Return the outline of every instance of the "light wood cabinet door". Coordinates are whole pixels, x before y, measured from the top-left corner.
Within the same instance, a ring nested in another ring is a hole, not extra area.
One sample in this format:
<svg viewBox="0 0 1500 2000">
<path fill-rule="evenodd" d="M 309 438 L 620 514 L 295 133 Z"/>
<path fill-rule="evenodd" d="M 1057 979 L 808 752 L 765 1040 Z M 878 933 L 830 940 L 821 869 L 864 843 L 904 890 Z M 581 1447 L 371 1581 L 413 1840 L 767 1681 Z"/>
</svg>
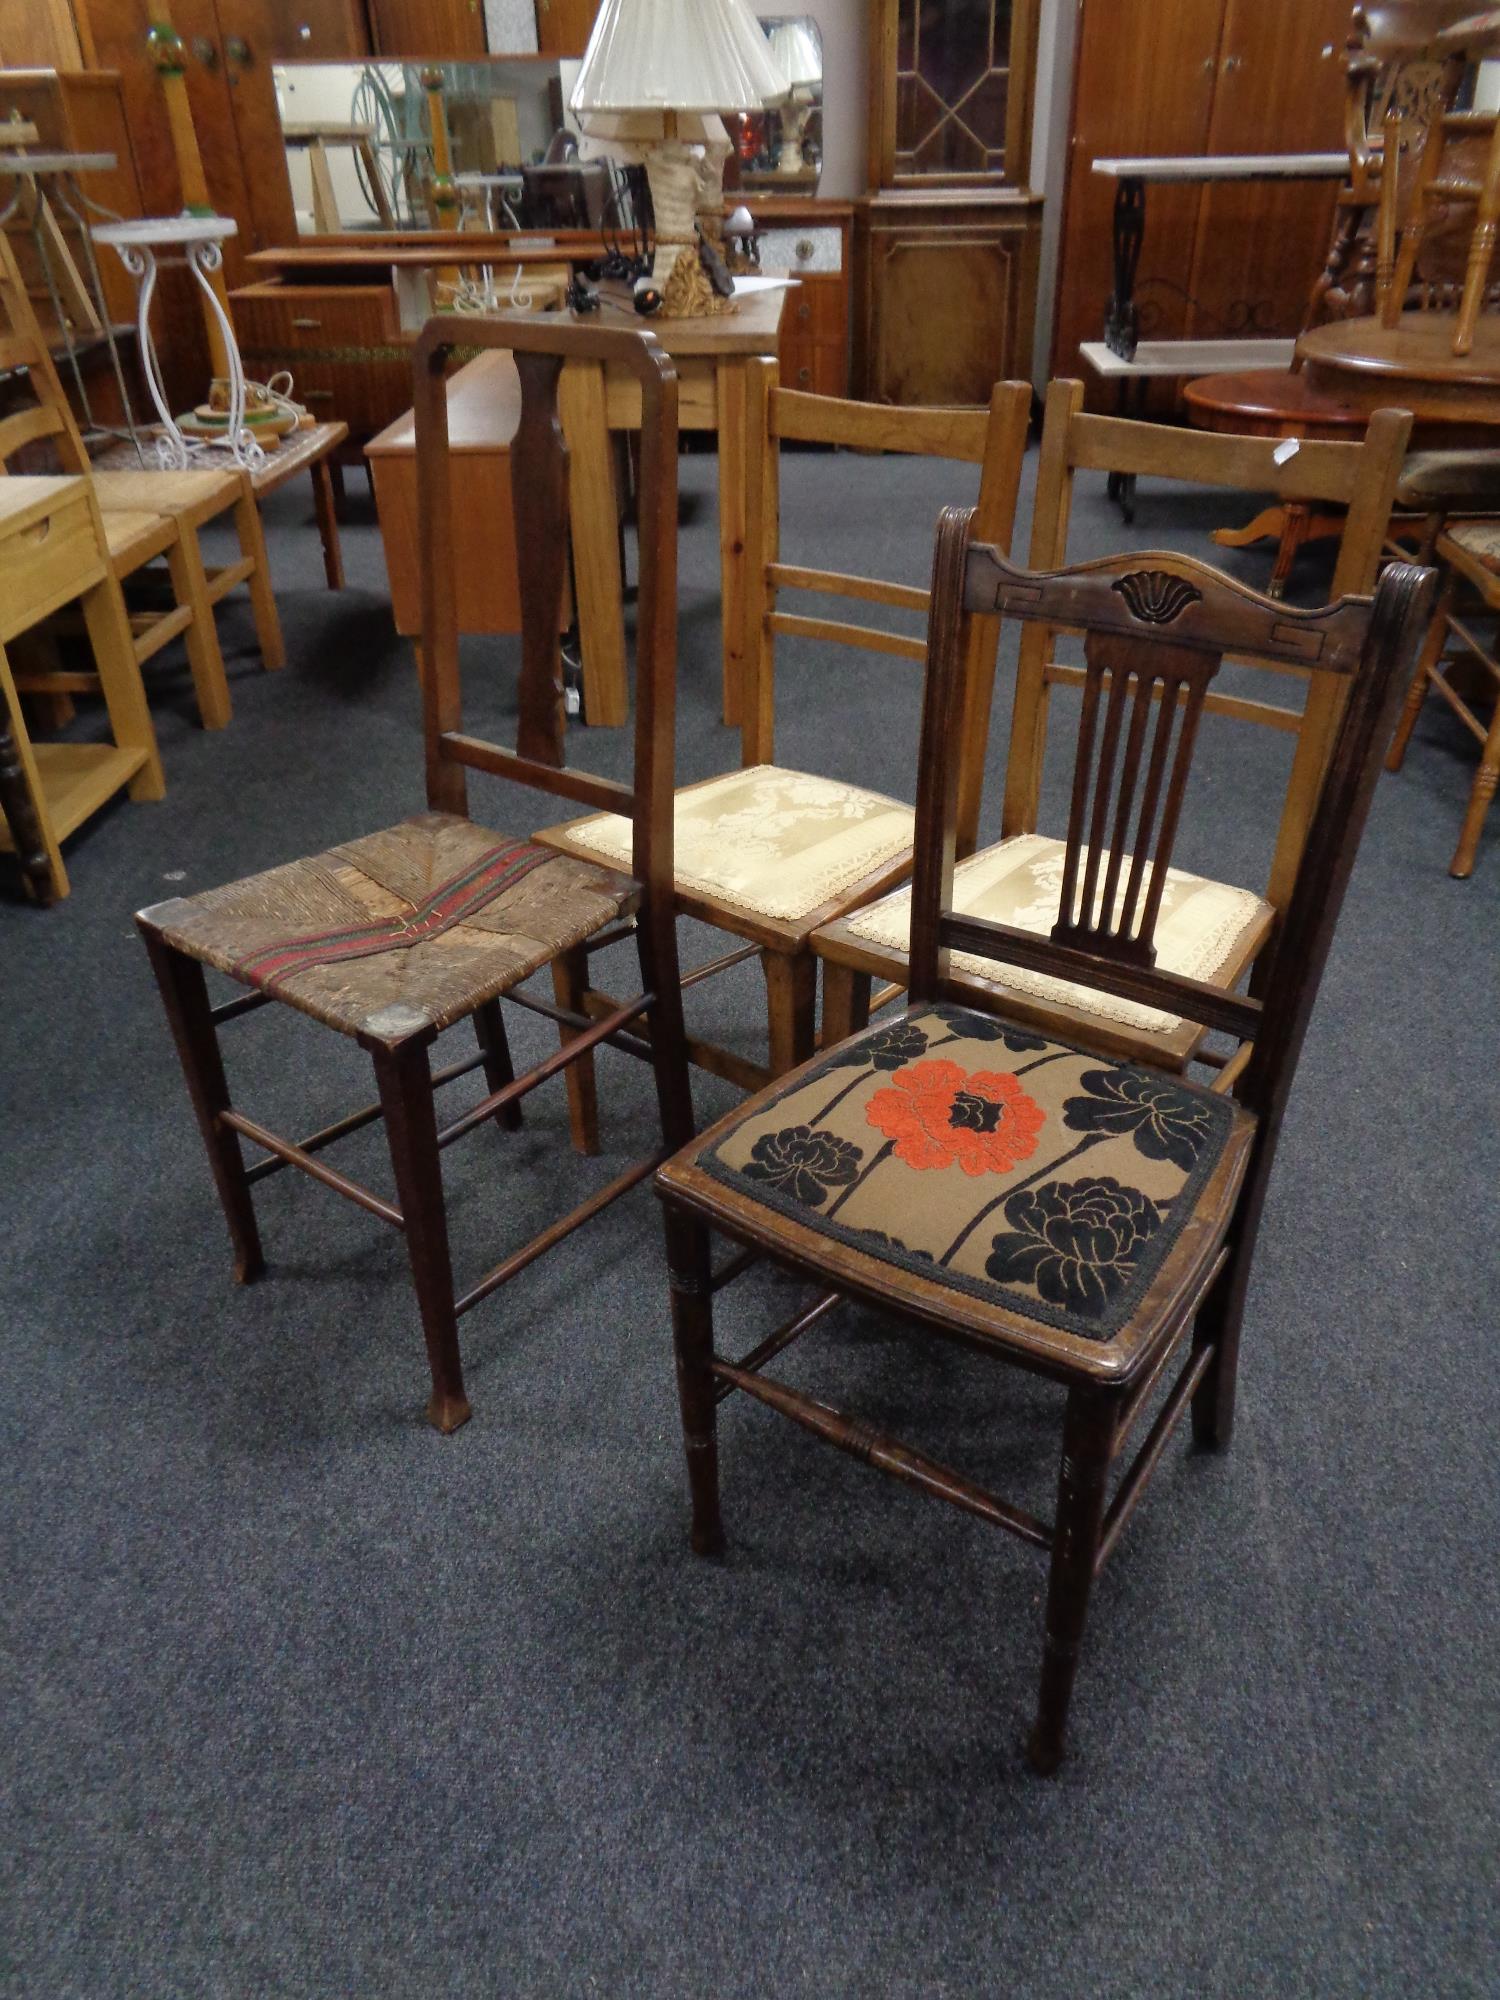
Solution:
<svg viewBox="0 0 1500 2000">
<path fill-rule="evenodd" d="M 369 16 L 375 51 L 382 56 L 413 58 L 422 57 L 470 58 L 487 53 L 486 28 L 481 0 L 369 0 Z"/>
<path fill-rule="evenodd" d="M 1084 0 L 1075 71 L 1075 106 L 1068 164 L 1061 254 L 1050 371 L 1055 377 L 1080 375 L 1079 343 L 1101 338 L 1106 305 L 1113 287 L 1112 228 L 1116 183 L 1092 173 L 1092 160 L 1101 157 L 1201 154 L 1208 149 L 1225 0 Z M 1152 186 L 1147 195 L 1147 231 L 1137 292 L 1143 338 L 1167 339 L 1184 337 L 1200 189 Z"/>
<path fill-rule="evenodd" d="M 1262 0 L 1227 0 L 1207 150 L 1211 154 L 1344 151 L 1344 86 L 1341 62 L 1350 17 L 1345 0 L 1301 0 L 1292 8 L 1267 7 Z M 1202 188 L 1194 246 L 1192 291 L 1198 302 L 1188 330 L 1193 337 L 1281 335 L 1297 331 L 1330 240 L 1337 189 L 1333 182 L 1210 184 Z"/>
<path fill-rule="evenodd" d="M 598 11 L 599 0 L 535 0 L 539 50 L 542 54 L 560 57 L 582 57 Z"/>
</svg>

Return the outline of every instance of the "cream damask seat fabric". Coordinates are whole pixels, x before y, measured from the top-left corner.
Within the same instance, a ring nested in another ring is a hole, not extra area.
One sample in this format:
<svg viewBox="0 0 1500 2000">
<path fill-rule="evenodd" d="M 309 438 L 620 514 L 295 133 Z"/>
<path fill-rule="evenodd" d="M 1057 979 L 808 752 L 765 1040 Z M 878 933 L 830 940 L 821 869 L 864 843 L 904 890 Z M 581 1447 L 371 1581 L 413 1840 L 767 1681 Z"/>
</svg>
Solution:
<svg viewBox="0 0 1500 2000">
<path fill-rule="evenodd" d="M 1170 868 L 1155 938 L 1159 968 L 1213 984 L 1226 967 L 1243 963 L 1246 949 L 1266 933 L 1274 914 L 1271 905 L 1258 895 Z M 957 864 L 953 896 L 957 911 L 1044 935 L 1049 933 L 1059 914 L 1066 843 L 1033 833 L 1014 836 Z M 1178 1016 L 1046 975 L 1007 965 L 1003 977 L 1005 990 L 1081 1009 L 1123 1026 L 1149 1033 L 1171 1032 L 1183 1026 Z M 911 891 L 901 888 L 841 921 L 837 929 L 904 957 L 909 950 Z M 955 951 L 953 969 L 995 980 L 995 963 Z M 1130 873 L 1128 862 L 1120 869 L 1120 902 Z M 824 933 L 818 932 L 813 943 L 821 950 Z"/>
<path fill-rule="evenodd" d="M 714 898 L 748 914 L 795 924 L 821 910 L 835 898 L 911 849 L 914 824 L 913 808 L 865 788 L 763 764 L 736 771 L 676 793 L 674 875 L 679 892 Z M 615 815 L 596 815 L 537 837 L 558 840 L 628 869 L 631 845 L 630 822 Z"/>
</svg>

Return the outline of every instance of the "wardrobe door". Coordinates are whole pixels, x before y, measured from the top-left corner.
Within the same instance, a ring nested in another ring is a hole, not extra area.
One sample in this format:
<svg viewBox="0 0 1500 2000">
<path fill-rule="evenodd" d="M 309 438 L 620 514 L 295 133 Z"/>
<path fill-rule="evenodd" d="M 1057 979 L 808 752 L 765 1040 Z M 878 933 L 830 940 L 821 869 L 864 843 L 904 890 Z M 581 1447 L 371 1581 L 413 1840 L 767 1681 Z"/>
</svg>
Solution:
<svg viewBox="0 0 1500 2000">
<path fill-rule="evenodd" d="M 1112 223 L 1117 182 L 1093 174 L 1090 163 L 1098 157 L 1200 155 L 1208 146 L 1225 0 L 1083 0 L 1075 63 L 1074 106 L 1063 219 L 1051 365 L 1053 376 L 1087 375 L 1078 353 L 1080 342 L 1102 339 L 1106 304 L 1113 288 Z M 1136 291 L 1142 339 L 1183 338 L 1201 188 L 1152 186 L 1146 195 L 1146 228 Z"/>
<path fill-rule="evenodd" d="M 1267 6 L 1264 0 L 1227 0 L 1207 151 L 1213 154 L 1344 152 L 1342 60 L 1349 19 L 1347 0 L 1300 0 L 1292 7 Z M 1287 335 L 1297 332 L 1329 242 L 1338 181 L 1218 183 L 1204 188 L 1199 211 L 1191 289 L 1198 302 L 1190 327 L 1193 337 Z"/>
<path fill-rule="evenodd" d="M 386 57 L 467 59 L 487 54 L 486 28 L 482 0 L 369 0 L 370 22 L 376 53 Z"/>
<path fill-rule="evenodd" d="M 599 0 L 535 0 L 539 53 L 559 57 L 582 57 L 599 7 Z M 789 7 L 786 11 L 797 11 Z"/>
</svg>

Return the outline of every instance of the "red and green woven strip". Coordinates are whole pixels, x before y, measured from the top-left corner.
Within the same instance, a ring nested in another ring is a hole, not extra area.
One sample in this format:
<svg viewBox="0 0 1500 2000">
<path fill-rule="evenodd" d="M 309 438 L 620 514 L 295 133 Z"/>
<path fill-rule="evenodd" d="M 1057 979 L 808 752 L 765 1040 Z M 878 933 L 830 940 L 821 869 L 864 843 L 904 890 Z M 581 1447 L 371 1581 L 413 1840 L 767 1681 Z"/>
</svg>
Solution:
<svg viewBox="0 0 1500 2000">
<path fill-rule="evenodd" d="M 433 892 L 408 918 L 382 919 L 363 926 L 307 935 L 256 951 L 235 962 L 233 971 L 251 984 L 269 991 L 296 973 L 321 966 L 407 949 L 436 937 L 475 914 L 534 869 L 558 857 L 525 841 L 495 846 Z"/>
</svg>

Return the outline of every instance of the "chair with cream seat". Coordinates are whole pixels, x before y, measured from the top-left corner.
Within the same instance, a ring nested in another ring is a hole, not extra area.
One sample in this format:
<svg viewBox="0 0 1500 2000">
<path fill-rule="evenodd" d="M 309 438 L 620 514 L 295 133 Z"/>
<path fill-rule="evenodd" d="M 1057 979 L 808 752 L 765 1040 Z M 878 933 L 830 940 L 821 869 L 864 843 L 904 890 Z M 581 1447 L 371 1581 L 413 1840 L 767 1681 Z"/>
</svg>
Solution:
<svg viewBox="0 0 1500 2000">
<path fill-rule="evenodd" d="M 697 980 L 759 953 L 767 988 L 769 1062 L 756 1063 L 711 1042 L 690 1038 L 690 1056 L 701 1067 L 749 1089 L 785 1071 L 814 1048 L 817 966 L 809 941 L 819 925 L 878 896 L 906 877 L 910 864 L 913 807 L 902 800 L 775 762 L 775 653 L 777 636 L 798 636 L 921 662 L 926 643 L 916 635 L 782 610 L 786 592 L 829 595 L 912 612 L 926 611 L 926 589 L 782 562 L 779 549 L 780 447 L 793 442 L 924 456 L 978 466 L 981 533 L 1008 549 L 1030 414 L 1029 385 L 996 384 L 988 410 L 886 408 L 779 388 L 774 361 L 761 361 L 750 374 L 751 489 L 748 498 L 747 563 L 751 578 L 741 768 L 680 789 L 676 801 L 675 876 L 678 910 L 746 942 L 693 975 Z M 997 634 L 995 621 L 979 621 L 973 637 L 974 725 L 965 744 L 964 812 L 976 811 Z M 622 818 L 599 815 L 550 828 L 536 838 L 583 858 L 619 863 L 628 850 L 629 826 Z M 582 950 L 557 968 L 559 1004 L 597 1014 L 611 1003 L 589 985 L 587 957 Z M 586 1063 L 572 1076 L 574 1139 L 583 1151 L 595 1146 Z M 862 461 L 848 458 L 852 478 Z"/>
<path fill-rule="evenodd" d="M 1295 503 L 1330 502 L 1348 508 L 1334 578 L 1334 594 L 1358 594 L 1373 589 L 1411 423 L 1406 412 L 1378 412 L 1360 443 L 1305 442 L 1288 458 L 1275 440 L 1204 433 L 1087 414 L 1081 383 L 1059 380 L 1048 391 L 1030 550 L 1031 568 L 1050 571 L 1066 564 L 1074 476 L 1079 472 L 1117 469 L 1202 485 L 1269 493 Z M 1294 734 L 1296 742 L 1265 893 L 1171 869 L 1165 873 L 1156 935 L 1159 965 L 1175 973 L 1231 989 L 1265 946 L 1285 908 L 1348 687 L 1340 676 L 1290 668 L 1284 660 L 1243 660 L 1238 663 L 1307 682 L 1303 708 L 1211 689 L 1205 712 Z M 1023 628 L 998 843 L 977 851 L 962 820 L 955 891 L 961 912 L 1045 934 L 1058 917 L 1065 843 L 1038 828 L 1051 690 L 1083 683 L 1083 670 L 1058 659 L 1058 629 L 1029 621 Z M 959 954 L 954 976 L 1026 1019 L 1120 1055 L 1141 1054 L 1175 1069 L 1183 1067 L 1204 1044 L 1203 1025 L 1166 1008 L 1119 995 L 1091 993 L 1043 971 L 1011 966 L 998 984 L 991 968 Z M 813 940 L 823 964 L 823 1042 L 829 1046 L 868 1020 L 873 979 L 888 981 L 879 1001 L 890 1001 L 905 983 L 911 894 L 902 889 L 822 927 Z M 1112 878 L 1123 885 L 1129 856 Z"/>
</svg>

